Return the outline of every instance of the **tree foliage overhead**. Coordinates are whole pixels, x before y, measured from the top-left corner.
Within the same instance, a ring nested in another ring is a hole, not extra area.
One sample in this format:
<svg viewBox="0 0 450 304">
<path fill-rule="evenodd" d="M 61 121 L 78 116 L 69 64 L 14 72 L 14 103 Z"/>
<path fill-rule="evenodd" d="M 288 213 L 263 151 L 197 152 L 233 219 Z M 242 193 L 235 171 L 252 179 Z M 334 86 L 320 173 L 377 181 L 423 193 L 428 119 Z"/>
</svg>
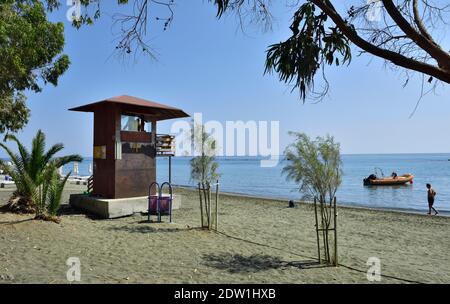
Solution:
<svg viewBox="0 0 450 304">
<path fill-rule="evenodd" d="M 330 0 L 293 1 L 292 7 L 296 7 L 291 26 L 292 35 L 285 41 L 270 46 L 267 53 L 266 72 L 276 72 L 281 81 L 291 84 L 298 88 L 303 99 L 314 90 L 314 81 L 317 75 L 326 75 L 323 71 L 325 66 L 349 63 L 351 59 L 351 43 L 361 51 L 383 59 L 390 65 L 406 69 L 406 81 L 409 81 L 409 72 L 413 71 L 421 73 L 431 83 L 434 79 L 450 84 L 450 59 L 449 46 L 442 46 L 433 34 L 445 35 L 446 21 L 450 12 L 450 6 L 446 1 L 434 0 L 385 0 L 351 1 L 347 9 L 337 9 L 345 4 Z M 238 8 L 256 5 L 263 8 L 256 13 L 267 15 L 269 0 L 213 0 L 217 6 L 219 16 L 228 11 L 239 13 Z M 325 88 L 318 93 L 325 94 L 328 86 L 325 76 Z"/>
<path fill-rule="evenodd" d="M 391 66 L 402 68 L 408 82 L 412 72 L 418 72 L 422 77 L 423 84 L 432 83 L 432 88 L 439 82 L 450 83 L 450 46 L 444 45 L 448 16 L 450 12 L 450 4 L 443 0 L 354 0 L 350 1 L 330 0 L 290 0 L 285 3 L 294 12 L 290 26 L 291 36 L 285 40 L 268 47 L 265 73 L 277 73 L 280 80 L 291 85 L 298 90 L 302 99 L 312 96 L 324 96 L 328 89 L 325 70 L 326 66 L 338 66 L 351 63 L 353 46 L 361 53 L 367 53 L 382 59 Z M 164 31 L 173 20 L 176 0 L 119 0 L 119 4 L 133 3 L 133 15 L 116 15 L 116 20 L 120 25 L 122 37 L 116 48 L 128 54 L 140 51 L 151 53 L 151 48 L 144 40 L 149 26 L 149 13 L 164 5 L 168 13 L 156 20 L 164 21 Z M 249 22 L 270 30 L 273 18 L 270 0 L 207 0 L 216 6 L 218 19 L 227 14 L 236 14 L 241 26 Z M 87 9 L 92 2 L 99 5 L 100 0 L 82 0 Z M 314 85 L 318 77 L 323 81 L 323 87 L 317 90 Z M 83 22 L 92 20 L 86 12 L 79 20 Z M 100 16 L 98 9 L 93 16 Z"/>
<path fill-rule="evenodd" d="M 295 12 L 291 26 L 292 35 L 288 40 L 270 46 L 267 52 L 266 68 L 266 72 L 276 72 L 279 76 L 280 80 L 287 83 L 293 83 L 299 88 L 301 97 L 305 99 L 308 88 L 313 88 L 315 75 L 326 65 L 332 65 L 334 64 L 338 66 L 351 60 L 351 50 L 349 44 L 349 39 L 345 36 L 340 28 L 336 26 L 327 28 L 326 22 L 328 18 L 326 14 L 322 12 L 316 13 L 316 7 L 311 3 L 306 3 Z"/>
<path fill-rule="evenodd" d="M 27 122 L 29 117 L 29 110 L 26 105 L 26 98 L 21 92 L 16 95 L 12 94 L 6 94 L 0 96 L 0 133 L 4 133 L 6 131 L 11 131 L 13 132 L 22 129 Z"/>
<path fill-rule="evenodd" d="M 37 0 L 5 0 L 0 3 L 0 102 L 1 106 L 0 113 L 0 132 L 10 131 L 15 132 L 22 128 L 28 120 L 29 111 L 25 103 L 24 91 L 29 90 L 40 93 L 43 85 L 50 83 L 57 86 L 59 76 L 65 72 L 70 64 L 67 56 L 62 54 L 64 46 L 64 27 L 62 23 L 53 23 L 47 20 L 46 8 L 42 2 Z"/>
<path fill-rule="evenodd" d="M 405 73 L 407 83 L 413 72 L 418 72 L 422 77 L 423 88 L 428 83 L 431 91 L 437 83 L 450 83 L 450 46 L 445 45 L 450 9 L 450 4 L 443 0 L 353 0 L 349 1 L 329 0 L 285 0 L 286 5 L 293 13 L 290 29 L 291 35 L 284 40 L 268 47 L 264 72 L 277 74 L 280 80 L 299 90 L 300 96 L 304 101 L 307 97 L 322 97 L 327 93 L 329 85 L 326 76 L 326 67 L 350 64 L 353 52 L 366 53 L 384 60 L 390 67 L 399 68 Z M 18 93 L 23 89 L 41 90 L 38 80 L 55 84 L 58 78 L 67 68 L 69 62 L 66 56 L 60 56 L 64 42 L 62 24 L 53 24 L 47 21 L 44 11 L 52 11 L 67 4 L 61 0 L 4 0 L 0 7 L 0 28 L 1 58 L 9 58 L 0 62 L 0 99 L 9 100 L 10 108 L 20 109 L 21 117 L 12 124 L 15 131 L 26 122 L 28 113 Z M 175 7 L 179 0 L 117 0 L 118 6 L 127 6 L 113 15 L 114 22 L 119 30 L 116 50 L 125 55 L 143 53 L 154 57 L 154 52 L 146 37 L 155 22 L 165 31 L 174 20 Z M 271 0 L 207 0 L 217 8 L 217 18 L 232 14 L 237 16 L 241 27 L 252 24 L 267 30 L 271 28 L 273 18 Z M 80 0 L 81 7 L 79 16 L 73 19 L 73 25 L 78 28 L 85 24 L 91 24 L 100 17 L 102 0 Z M 0 112 L 0 129 L 9 129 L 3 121 L 7 113 Z M 11 58 L 34 58 L 26 61 L 11 61 Z M 318 79 L 322 81 L 319 89 L 315 85 Z M 11 45 L 10 34 L 16 43 Z M 3 73 L 9 69 L 16 73 Z M 4 79 L 5 75 L 14 79 Z M 26 30 L 18 31 L 19 27 Z M 15 91 L 10 88 L 16 86 Z"/>
</svg>

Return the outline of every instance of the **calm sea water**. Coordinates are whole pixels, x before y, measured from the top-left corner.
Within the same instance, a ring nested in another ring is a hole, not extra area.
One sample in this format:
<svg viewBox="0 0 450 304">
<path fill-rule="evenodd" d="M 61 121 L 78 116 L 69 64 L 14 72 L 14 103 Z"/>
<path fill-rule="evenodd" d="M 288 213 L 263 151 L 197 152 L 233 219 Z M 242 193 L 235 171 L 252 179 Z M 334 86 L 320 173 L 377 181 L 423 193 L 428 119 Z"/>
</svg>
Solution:
<svg viewBox="0 0 450 304">
<path fill-rule="evenodd" d="M 446 214 L 450 213 L 450 154 L 384 154 L 380 155 L 346 155 L 342 156 L 344 173 L 343 182 L 337 194 L 338 202 L 347 205 L 423 212 L 427 210 L 426 192 L 425 183 L 431 183 L 437 192 L 435 207 Z M 281 160 L 277 167 L 267 168 L 260 167 L 260 157 L 231 157 L 229 158 L 218 158 L 219 168 L 221 175 L 221 191 L 268 197 L 288 199 L 298 199 L 302 196 L 298 192 L 295 184 L 285 179 L 281 172 L 284 165 Z M 364 187 L 362 182 L 363 178 L 374 172 L 375 167 L 381 168 L 386 176 L 394 170 L 399 174 L 410 173 L 415 175 L 413 185 L 374 187 Z M 172 184 L 191 186 L 189 162 L 190 158 L 184 157 L 174 157 L 172 161 Z M 158 158 L 157 167 L 157 175 L 160 182 L 168 180 L 168 158 Z M 88 175 L 88 169 L 91 159 L 86 159 L 80 166 L 80 175 Z"/>
</svg>

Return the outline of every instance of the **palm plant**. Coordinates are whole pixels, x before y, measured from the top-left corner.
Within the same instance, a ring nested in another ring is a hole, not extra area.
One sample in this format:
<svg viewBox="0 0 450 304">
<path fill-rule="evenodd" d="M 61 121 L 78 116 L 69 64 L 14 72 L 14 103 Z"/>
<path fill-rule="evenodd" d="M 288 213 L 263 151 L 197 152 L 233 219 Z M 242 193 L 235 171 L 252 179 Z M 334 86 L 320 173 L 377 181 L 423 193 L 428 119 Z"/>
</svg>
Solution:
<svg viewBox="0 0 450 304">
<path fill-rule="evenodd" d="M 46 207 L 46 210 L 49 216 L 56 216 L 59 209 L 62 197 L 63 190 L 68 179 L 70 175 L 70 173 L 68 173 L 62 180 L 56 170 L 53 170 L 54 174 L 50 180 L 49 191 L 48 200 L 47 198 L 48 203 Z"/>
<path fill-rule="evenodd" d="M 12 166 L 0 160 L 0 166 L 6 173 L 12 177 L 16 185 L 16 190 L 6 206 L 7 210 L 24 213 L 35 213 L 40 214 L 45 210 L 41 209 L 43 200 L 45 202 L 48 194 L 53 192 L 52 197 L 60 199 L 59 189 L 61 182 L 56 182 L 59 178 L 57 175 L 57 168 L 74 161 L 80 162 L 83 158 L 79 155 L 71 155 L 60 157 L 54 157 L 57 153 L 65 148 L 61 143 L 51 146 L 49 150 L 45 152 L 45 134 L 40 129 L 33 139 L 30 151 L 19 141 L 15 135 L 7 135 L 4 139 L 16 142 L 18 153 L 13 152 L 9 147 L 2 143 L 0 145 L 8 155 L 12 163 Z M 62 188 L 70 173 L 64 178 Z M 51 208 L 55 208 L 54 202 Z"/>
<path fill-rule="evenodd" d="M 59 220 L 57 216 L 61 201 L 63 189 L 71 173 L 68 173 L 63 179 L 59 174 L 57 168 L 54 164 L 50 164 L 45 170 L 44 177 L 45 175 L 42 185 L 37 186 L 35 190 L 32 195 L 36 206 L 36 219 L 50 220 L 59 223 Z"/>
</svg>

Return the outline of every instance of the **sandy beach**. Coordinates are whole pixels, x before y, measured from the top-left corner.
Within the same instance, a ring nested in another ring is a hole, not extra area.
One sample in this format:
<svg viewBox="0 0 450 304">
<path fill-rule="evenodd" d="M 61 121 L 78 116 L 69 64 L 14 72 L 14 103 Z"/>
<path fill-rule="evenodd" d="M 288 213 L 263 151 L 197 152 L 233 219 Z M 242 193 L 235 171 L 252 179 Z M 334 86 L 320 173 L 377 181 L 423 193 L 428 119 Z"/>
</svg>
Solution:
<svg viewBox="0 0 450 304">
<path fill-rule="evenodd" d="M 323 267 L 315 263 L 316 251 L 313 208 L 308 204 L 301 204 L 295 209 L 287 208 L 287 202 L 274 200 L 222 194 L 220 198 L 220 217 L 219 234 L 198 229 L 200 222 L 197 194 L 190 189 L 176 189 L 176 193 L 182 197 L 182 208 L 174 212 L 174 223 L 148 223 L 145 216 L 139 215 L 110 220 L 99 220 L 63 206 L 61 224 L 31 220 L 32 216 L 0 213 L 0 283 L 66 283 L 67 259 L 71 257 L 79 257 L 81 262 L 81 283 L 370 283 L 365 276 L 368 268 L 366 264 L 369 257 L 378 257 L 381 262 L 382 283 L 450 283 L 450 218 L 346 207 L 339 207 L 339 251 L 340 267 Z M 81 193 L 85 186 L 67 185 L 64 195 L 66 205 L 70 193 Z M 12 193 L 12 188 L 0 189 L 0 204 L 4 204 Z"/>
</svg>

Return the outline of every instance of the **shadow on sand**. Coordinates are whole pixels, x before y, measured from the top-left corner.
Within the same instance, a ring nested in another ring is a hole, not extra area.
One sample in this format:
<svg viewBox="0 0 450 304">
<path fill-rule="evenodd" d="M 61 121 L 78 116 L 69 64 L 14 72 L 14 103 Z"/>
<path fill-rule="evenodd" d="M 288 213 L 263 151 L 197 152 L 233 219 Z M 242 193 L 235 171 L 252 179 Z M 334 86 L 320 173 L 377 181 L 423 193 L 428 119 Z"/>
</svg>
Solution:
<svg viewBox="0 0 450 304">
<path fill-rule="evenodd" d="M 68 204 L 61 204 L 60 208 L 58 212 L 58 216 L 66 216 L 83 215 L 90 219 L 95 220 L 102 220 L 104 219 L 92 213 L 82 210 L 77 209 Z"/>
<path fill-rule="evenodd" d="M 329 267 L 329 266 L 322 264 L 318 263 L 318 261 L 313 258 L 300 254 L 292 252 L 287 251 L 281 248 L 279 248 L 265 244 L 260 243 L 234 236 L 221 232 L 217 232 L 217 233 L 226 237 L 241 241 L 259 246 L 270 248 L 291 254 L 297 256 L 312 259 L 305 262 L 289 262 L 287 266 L 293 266 L 302 269 L 314 268 Z M 210 266 L 214 267 L 222 265 L 222 266 L 226 265 L 226 256 L 223 254 L 221 256 L 225 259 L 219 263 L 218 260 L 219 256 L 205 256 L 207 263 L 210 263 Z M 382 277 L 396 280 L 408 283 L 422 284 L 421 282 L 414 280 L 407 279 L 395 276 L 385 274 L 381 274 Z M 367 269 L 358 269 L 354 267 L 348 266 L 341 263 L 340 262 L 339 267 L 343 267 L 349 270 L 362 273 L 363 274 L 367 274 Z M 219 268 L 222 269 L 233 269 L 230 267 L 226 267 L 224 268 Z M 265 257 L 271 257 L 269 256 L 262 256 Z M 270 263 L 267 264 L 270 265 Z"/>
<path fill-rule="evenodd" d="M 24 220 L 8 221 L 0 221 L 0 225 L 11 225 L 18 224 L 26 222 L 32 221 L 35 219 L 31 217 L 32 218 L 22 219 Z"/>
<path fill-rule="evenodd" d="M 294 267 L 300 269 L 305 269 L 320 268 L 327 267 L 322 264 L 320 264 L 316 261 L 312 260 L 287 262 L 282 260 L 278 257 L 267 255 L 262 255 L 258 254 L 250 256 L 246 256 L 239 254 L 222 253 L 218 254 L 209 254 L 203 256 L 203 265 L 221 270 L 225 270 L 231 273 L 246 273 L 262 271 L 273 269 L 281 269 L 290 267 Z"/>
<path fill-rule="evenodd" d="M 174 226 L 175 227 L 156 227 L 154 226 L 164 224 L 171 225 L 165 222 L 161 223 L 153 221 L 143 220 L 136 223 L 131 224 L 131 223 L 123 226 L 111 227 L 107 229 L 114 231 L 119 231 L 133 233 L 171 233 L 187 231 L 193 230 L 197 230 L 197 228 L 190 227 L 182 228 Z"/>
</svg>

